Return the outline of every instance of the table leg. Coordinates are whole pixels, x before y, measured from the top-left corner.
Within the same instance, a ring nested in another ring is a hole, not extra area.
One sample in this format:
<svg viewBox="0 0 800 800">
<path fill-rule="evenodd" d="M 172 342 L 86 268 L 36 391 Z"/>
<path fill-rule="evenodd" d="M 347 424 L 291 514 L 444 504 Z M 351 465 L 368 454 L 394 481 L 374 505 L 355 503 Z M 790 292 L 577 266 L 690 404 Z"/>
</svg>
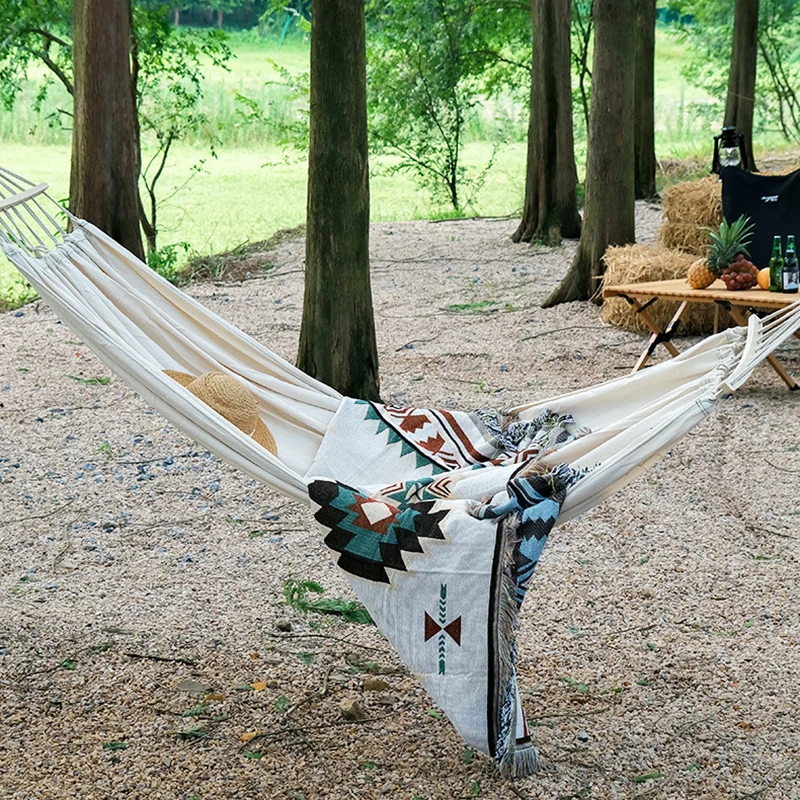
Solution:
<svg viewBox="0 0 800 800">
<path fill-rule="evenodd" d="M 773 353 L 766 357 L 767 361 L 786 384 L 790 390 L 795 391 L 800 390 L 800 386 L 775 356 Z M 731 306 L 727 309 L 732 319 L 740 326 L 747 326 L 747 318 L 737 307 Z M 747 312 L 748 316 L 750 312 Z"/>
<path fill-rule="evenodd" d="M 670 341 L 687 306 L 686 302 L 682 303 L 664 330 L 659 327 L 646 310 L 658 298 L 652 298 L 643 305 L 637 299 L 624 296 L 626 300 L 643 319 L 648 328 L 652 331 L 652 335 L 645 349 L 639 358 L 632 371 L 637 372 L 643 368 L 659 344 L 663 344 L 672 357 L 679 355 L 679 351 Z"/>
</svg>

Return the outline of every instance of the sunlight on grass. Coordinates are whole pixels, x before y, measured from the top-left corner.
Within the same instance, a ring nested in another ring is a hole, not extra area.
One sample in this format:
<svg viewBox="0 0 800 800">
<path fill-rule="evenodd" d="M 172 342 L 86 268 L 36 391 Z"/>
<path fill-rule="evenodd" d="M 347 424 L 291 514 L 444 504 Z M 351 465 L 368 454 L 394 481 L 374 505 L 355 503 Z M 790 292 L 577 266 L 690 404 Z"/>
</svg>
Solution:
<svg viewBox="0 0 800 800">
<path fill-rule="evenodd" d="M 278 230 L 297 226 L 305 221 L 307 162 L 279 163 L 283 154 L 277 147 L 259 149 L 222 148 L 217 159 L 207 159 L 200 174 L 159 210 L 160 229 L 159 246 L 186 241 L 196 253 L 206 254 L 226 250 L 243 243 L 267 239 Z M 373 159 L 370 186 L 372 219 L 376 221 L 418 219 L 438 216 L 447 211 L 447 207 L 432 204 L 427 193 L 419 189 L 409 175 L 386 175 L 387 159 Z M 521 207 L 524 188 L 525 145 L 519 142 L 501 151 L 471 211 L 478 214 L 495 215 L 515 214 Z M 52 197 L 63 199 L 68 195 L 70 150 L 67 146 L 10 144 L 3 146 L 3 164 L 31 180 L 49 182 Z M 201 148 L 177 147 L 160 185 L 164 196 L 185 180 L 193 164 L 208 155 Z M 477 170 L 489 160 L 492 147 L 485 142 L 465 146 L 465 163 Z M 0 264 L 0 295 L 20 276 L 4 258 Z"/>
</svg>

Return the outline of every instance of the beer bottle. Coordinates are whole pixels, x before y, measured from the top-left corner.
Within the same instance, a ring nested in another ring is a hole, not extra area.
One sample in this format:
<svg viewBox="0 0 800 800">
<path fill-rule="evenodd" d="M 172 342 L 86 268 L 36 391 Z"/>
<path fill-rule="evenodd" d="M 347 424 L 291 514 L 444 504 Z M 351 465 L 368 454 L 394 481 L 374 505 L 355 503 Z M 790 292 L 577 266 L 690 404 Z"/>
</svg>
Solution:
<svg viewBox="0 0 800 800">
<path fill-rule="evenodd" d="M 777 235 L 773 237 L 773 243 L 772 254 L 769 262 L 770 278 L 769 291 L 778 292 L 782 291 L 782 277 L 784 262 L 781 251 L 781 236 Z"/>
<path fill-rule="evenodd" d="M 787 246 L 786 255 L 782 272 L 782 291 L 785 293 L 797 293 L 799 281 L 798 270 L 798 262 L 795 251 L 795 247 L 794 236 L 790 235 L 787 238 Z"/>
</svg>

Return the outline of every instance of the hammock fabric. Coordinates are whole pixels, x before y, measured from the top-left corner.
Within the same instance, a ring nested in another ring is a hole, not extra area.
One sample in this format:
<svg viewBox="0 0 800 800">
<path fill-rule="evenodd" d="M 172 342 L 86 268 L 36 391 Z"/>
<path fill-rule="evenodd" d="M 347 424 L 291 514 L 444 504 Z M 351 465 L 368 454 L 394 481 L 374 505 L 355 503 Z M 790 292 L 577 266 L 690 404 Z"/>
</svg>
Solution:
<svg viewBox="0 0 800 800">
<path fill-rule="evenodd" d="M 762 359 L 800 328 L 800 301 L 761 319 L 751 315 L 748 327 L 727 330 L 703 341 L 669 362 L 604 384 L 511 409 L 505 416 L 485 409 L 473 413 L 388 406 L 345 398 L 303 373 L 168 283 L 94 226 L 73 217 L 44 194 L 44 189 L 0 168 L 0 243 L 6 255 L 55 311 L 110 369 L 180 429 L 229 463 L 280 492 L 311 505 L 331 553 L 373 618 L 468 744 L 493 756 L 504 774 L 521 777 L 537 767 L 516 684 L 515 632 L 519 610 L 550 529 L 589 509 L 630 482 L 710 412 L 717 400 L 740 386 Z M 258 400 L 260 416 L 276 439 L 275 456 L 163 372 L 220 372 L 244 381 Z M 68 219 L 72 230 L 67 234 L 55 219 Z"/>
</svg>

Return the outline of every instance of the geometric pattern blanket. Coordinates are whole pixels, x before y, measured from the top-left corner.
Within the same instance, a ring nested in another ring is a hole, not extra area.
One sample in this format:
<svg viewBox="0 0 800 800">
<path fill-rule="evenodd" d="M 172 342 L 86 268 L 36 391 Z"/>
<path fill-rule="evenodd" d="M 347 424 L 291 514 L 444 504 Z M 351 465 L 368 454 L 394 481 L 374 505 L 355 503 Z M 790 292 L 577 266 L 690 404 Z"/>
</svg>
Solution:
<svg viewBox="0 0 800 800">
<path fill-rule="evenodd" d="M 545 412 L 533 421 L 512 420 L 488 409 L 469 413 L 393 407 L 364 401 L 344 400 L 329 426 L 316 458 L 306 477 L 324 540 L 357 595 L 400 656 L 469 745 L 494 757 L 504 775 L 523 776 L 535 771 L 537 760 L 516 686 L 516 620 L 534 570 L 569 487 L 583 475 L 564 465 L 544 470 L 536 460 L 579 435 L 572 419 Z"/>
</svg>

